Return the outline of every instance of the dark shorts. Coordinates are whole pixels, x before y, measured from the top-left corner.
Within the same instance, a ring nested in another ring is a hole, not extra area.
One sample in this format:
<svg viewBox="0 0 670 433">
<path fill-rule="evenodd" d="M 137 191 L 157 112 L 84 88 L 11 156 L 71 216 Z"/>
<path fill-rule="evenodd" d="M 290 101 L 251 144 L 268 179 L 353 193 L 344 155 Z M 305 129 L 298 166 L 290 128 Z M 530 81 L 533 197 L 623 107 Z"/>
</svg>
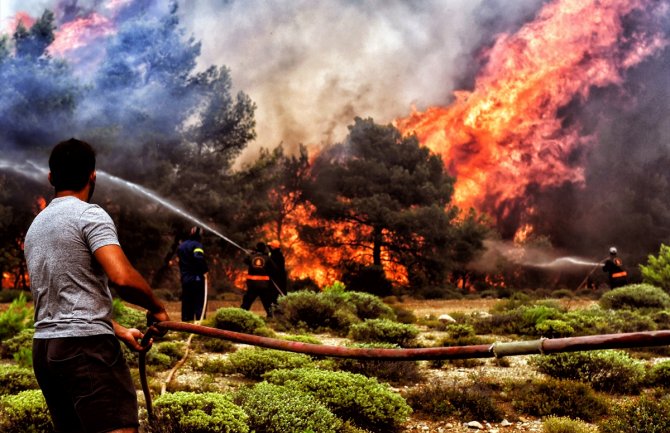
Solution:
<svg viewBox="0 0 670 433">
<path fill-rule="evenodd" d="M 136 391 L 128 367 L 122 354 L 119 342 L 114 335 L 98 335 L 86 337 L 33 339 L 33 364 L 36 377 L 47 403 L 56 432 L 71 433 L 81 432 L 90 433 L 101 433 L 116 429 L 138 426 L 138 408 Z"/>
</svg>

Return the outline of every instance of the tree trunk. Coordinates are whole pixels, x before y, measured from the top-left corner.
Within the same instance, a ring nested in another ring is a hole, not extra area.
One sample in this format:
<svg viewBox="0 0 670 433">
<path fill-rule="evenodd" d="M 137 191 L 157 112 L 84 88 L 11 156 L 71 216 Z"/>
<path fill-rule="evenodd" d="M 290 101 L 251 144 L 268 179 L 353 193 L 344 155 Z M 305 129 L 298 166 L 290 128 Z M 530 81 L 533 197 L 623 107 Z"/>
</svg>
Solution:
<svg viewBox="0 0 670 433">
<path fill-rule="evenodd" d="M 378 227 L 374 227 L 373 236 L 373 265 L 381 267 L 382 264 L 381 259 L 381 250 L 383 239 L 382 228 Z"/>
</svg>

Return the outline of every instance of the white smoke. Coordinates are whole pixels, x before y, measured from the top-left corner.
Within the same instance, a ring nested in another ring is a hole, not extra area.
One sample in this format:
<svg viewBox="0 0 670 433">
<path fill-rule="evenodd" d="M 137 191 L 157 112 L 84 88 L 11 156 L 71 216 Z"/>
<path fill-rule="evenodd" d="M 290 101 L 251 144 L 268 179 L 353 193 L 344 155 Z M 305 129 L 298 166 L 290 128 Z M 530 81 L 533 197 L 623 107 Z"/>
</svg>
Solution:
<svg viewBox="0 0 670 433">
<path fill-rule="evenodd" d="M 410 113 L 412 105 L 422 109 L 429 105 L 447 104 L 458 83 L 472 66 L 472 54 L 491 31 L 484 21 L 493 22 L 497 28 L 505 28 L 531 16 L 539 6 L 541 0 L 521 0 L 507 3 L 485 0 L 374 1 L 335 0 L 316 2 L 308 0 L 282 1 L 247 0 L 230 2 L 216 1 L 183 2 L 180 6 L 184 24 L 202 45 L 201 65 L 222 64 L 229 66 L 235 87 L 247 93 L 257 104 L 257 139 L 246 155 L 254 154 L 258 147 L 272 148 L 282 142 L 289 148 L 298 144 L 317 146 L 342 140 L 355 116 L 372 117 L 379 123 L 388 123 Z"/>
</svg>

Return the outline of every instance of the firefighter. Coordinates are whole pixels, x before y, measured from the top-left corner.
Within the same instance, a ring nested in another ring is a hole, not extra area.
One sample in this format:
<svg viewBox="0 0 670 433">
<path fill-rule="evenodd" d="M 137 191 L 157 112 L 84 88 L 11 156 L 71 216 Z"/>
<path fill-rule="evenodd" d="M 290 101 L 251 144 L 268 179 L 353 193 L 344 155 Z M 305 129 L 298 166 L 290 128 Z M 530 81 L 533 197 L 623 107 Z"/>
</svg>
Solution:
<svg viewBox="0 0 670 433">
<path fill-rule="evenodd" d="M 243 297 L 241 307 L 242 309 L 249 310 L 256 298 L 260 297 L 268 318 L 273 318 L 273 307 L 274 293 L 275 289 L 271 286 L 270 276 L 273 272 L 273 266 L 269 257 L 266 244 L 263 242 L 258 242 L 253 252 L 245 258 L 245 262 L 248 266 L 248 271 L 246 281 L 247 290 Z"/>
<path fill-rule="evenodd" d="M 178 254 L 182 288 L 181 301 L 181 317 L 182 321 L 190 321 L 199 320 L 204 317 L 203 312 L 205 301 L 205 275 L 208 271 L 208 266 L 205 257 L 204 249 L 201 240 L 201 229 L 198 227 L 192 227 L 189 232 L 187 239 L 180 244 L 177 253 Z"/>
<path fill-rule="evenodd" d="M 603 267 L 603 271 L 607 273 L 609 278 L 609 284 L 612 289 L 623 286 L 627 284 L 627 273 L 624 269 L 622 260 L 618 257 L 618 253 L 616 247 L 611 247 L 609 250 L 609 258 L 605 260 Z"/>
<path fill-rule="evenodd" d="M 270 251 L 270 259 L 273 265 L 273 272 L 270 276 L 274 287 L 273 298 L 273 304 L 277 304 L 278 295 L 285 295 L 287 288 L 287 275 L 285 265 L 285 259 L 281 250 L 280 241 L 274 240 L 268 243 Z"/>
</svg>

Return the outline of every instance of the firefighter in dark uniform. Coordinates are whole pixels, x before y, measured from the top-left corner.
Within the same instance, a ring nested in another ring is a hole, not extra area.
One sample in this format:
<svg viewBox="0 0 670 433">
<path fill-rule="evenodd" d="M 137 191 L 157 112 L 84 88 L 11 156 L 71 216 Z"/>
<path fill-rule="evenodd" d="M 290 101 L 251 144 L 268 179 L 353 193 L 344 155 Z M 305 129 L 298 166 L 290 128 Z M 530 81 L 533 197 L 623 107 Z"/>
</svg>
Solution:
<svg viewBox="0 0 670 433">
<path fill-rule="evenodd" d="M 268 318 L 273 317 L 273 291 L 275 290 L 271 285 L 270 277 L 273 269 L 265 242 L 258 242 L 255 249 L 250 255 L 245 258 L 245 262 L 248 266 L 248 271 L 246 281 L 247 290 L 243 297 L 241 307 L 242 309 L 249 310 L 257 297 L 260 297 Z"/>
<path fill-rule="evenodd" d="M 181 317 L 182 321 L 187 321 L 200 320 L 202 315 L 205 302 L 205 275 L 208 271 L 208 266 L 205 257 L 203 246 L 201 243 L 201 229 L 198 227 L 192 227 L 189 232 L 187 239 L 180 244 L 177 253 L 179 260 L 179 267 L 180 271 L 182 288 L 181 304 Z"/>
<path fill-rule="evenodd" d="M 618 253 L 616 247 L 611 247 L 609 251 L 610 256 L 605 262 L 603 266 L 603 271 L 607 273 L 609 278 L 609 284 L 612 289 L 623 286 L 627 284 L 627 273 L 624 269 L 622 260 L 618 257 Z"/>
</svg>

